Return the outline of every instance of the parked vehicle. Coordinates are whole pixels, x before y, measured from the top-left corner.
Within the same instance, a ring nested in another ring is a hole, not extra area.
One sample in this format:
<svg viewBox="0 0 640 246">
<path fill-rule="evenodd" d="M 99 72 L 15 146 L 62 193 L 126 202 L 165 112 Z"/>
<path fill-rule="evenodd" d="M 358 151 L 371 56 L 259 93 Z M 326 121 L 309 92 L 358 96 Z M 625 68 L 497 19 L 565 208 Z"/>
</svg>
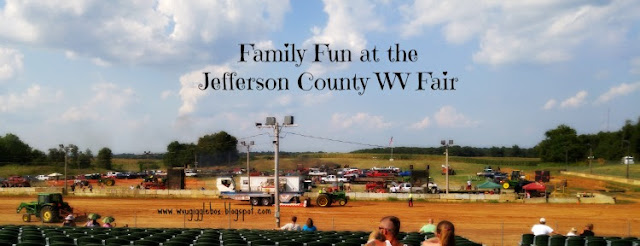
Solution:
<svg viewBox="0 0 640 246">
<path fill-rule="evenodd" d="M 241 187 L 237 186 L 233 178 L 231 177 L 218 177 L 216 180 L 216 186 L 222 197 L 243 201 L 248 201 L 255 206 L 268 206 L 272 205 L 275 199 L 275 178 L 272 176 L 256 176 L 254 177 L 250 177 L 250 184 L 248 177 L 240 177 Z M 280 201 L 284 203 L 300 203 L 300 198 L 304 194 L 303 186 L 304 188 L 303 180 L 298 176 L 279 176 L 280 192 Z"/>
<path fill-rule="evenodd" d="M 430 182 L 428 184 L 424 184 L 420 186 L 414 186 L 410 183 L 406 182 L 391 187 L 389 188 L 390 192 L 395 193 L 430 193 L 435 194 L 439 192 L 437 184 Z"/>
<path fill-rule="evenodd" d="M 378 170 L 374 170 L 374 171 L 367 173 L 367 177 L 384 177 L 395 176 L 392 173 L 388 172 L 386 172 Z"/>
<path fill-rule="evenodd" d="M 321 178 L 321 183 L 341 182 L 348 182 L 350 181 L 346 178 L 342 177 L 338 177 L 335 175 L 328 175 L 326 176 Z"/>
<path fill-rule="evenodd" d="M 31 186 L 29 181 L 24 178 L 20 176 L 10 176 L 10 177 L 3 181 L 1 186 L 4 187 L 29 187 Z"/>
<path fill-rule="evenodd" d="M 326 176 L 327 174 L 327 172 L 321 171 L 319 169 L 315 168 L 311 168 L 308 175 L 311 176 Z"/>
<path fill-rule="evenodd" d="M 49 177 L 46 175 L 38 175 L 37 174 L 36 179 L 40 181 L 44 181 L 49 180 Z"/>
<path fill-rule="evenodd" d="M 197 175 L 197 174 L 196 170 L 186 169 L 185 172 L 185 176 L 188 177 L 196 177 Z"/>
</svg>

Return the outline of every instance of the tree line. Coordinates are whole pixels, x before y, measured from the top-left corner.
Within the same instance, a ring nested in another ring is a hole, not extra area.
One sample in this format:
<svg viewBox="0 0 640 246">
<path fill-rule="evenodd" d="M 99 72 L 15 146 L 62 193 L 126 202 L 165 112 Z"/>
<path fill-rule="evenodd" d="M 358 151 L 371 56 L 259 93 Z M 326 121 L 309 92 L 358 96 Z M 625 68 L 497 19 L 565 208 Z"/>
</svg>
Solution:
<svg viewBox="0 0 640 246">
<path fill-rule="evenodd" d="M 602 131 L 595 134 L 582 134 L 578 135 L 575 129 L 563 124 L 555 128 L 545 132 L 545 139 L 532 148 L 522 148 L 517 145 L 510 147 L 498 147 L 482 148 L 466 146 L 458 146 L 454 145 L 449 147 L 449 154 L 453 156 L 468 157 L 538 157 L 544 162 L 572 162 L 585 161 L 591 154 L 595 159 L 612 160 L 620 160 L 624 156 L 638 156 L 640 153 L 640 116 L 635 123 L 628 119 L 619 131 L 605 132 Z M 427 148 L 419 147 L 395 147 L 393 150 L 394 154 L 418 154 L 441 155 L 445 151 L 444 147 L 431 147 Z M 390 148 L 372 148 L 353 151 L 352 153 L 370 153 L 385 154 L 390 153 Z"/>
<path fill-rule="evenodd" d="M 181 143 L 177 141 L 170 142 L 167 147 L 167 151 L 164 155 L 163 159 L 166 166 L 171 167 L 193 167 L 197 164 L 198 167 L 225 165 L 231 165 L 236 164 L 239 158 L 238 144 L 238 140 L 233 136 L 224 131 L 221 131 L 214 134 L 209 134 L 199 138 L 197 143 Z"/>
<path fill-rule="evenodd" d="M 15 134 L 8 133 L 4 136 L 0 136 L 0 166 L 13 163 L 24 165 L 44 165 L 48 164 L 61 165 L 65 164 L 65 154 L 68 167 L 73 168 L 89 168 L 93 166 L 102 168 L 111 169 L 111 164 L 113 155 L 110 149 L 105 147 L 99 150 L 98 154 L 95 158 L 90 148 L 83 151 L 76 145 L 72 144 L 65 146 L 60 146 L 53 148 L 49 148 L 47 153 L 32 147 L 25 143 Z"/>
</svg>

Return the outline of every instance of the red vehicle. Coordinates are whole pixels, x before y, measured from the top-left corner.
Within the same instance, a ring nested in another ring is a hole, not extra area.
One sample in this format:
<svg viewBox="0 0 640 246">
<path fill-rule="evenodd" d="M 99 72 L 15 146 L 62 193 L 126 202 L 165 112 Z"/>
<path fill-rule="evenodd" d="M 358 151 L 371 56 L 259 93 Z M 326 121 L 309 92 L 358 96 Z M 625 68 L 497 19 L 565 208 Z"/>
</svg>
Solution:
<svg viewBox="0 0 640 246">
<path fill-rule="evenodd" d="M 141 186 L 145 189 L 166 189 L 165 179 L 160 179 L 155 176 L 149 176 L 151 177 L 146 177 L 141 184 Z"/>
<path fill-rule="evenodd" d="M 376 182 L 368 182 L 365 186 L 365 191 L 368 192 L 383 193 L 387 193 L 387 189 L 386 184 L 387 183 L 380 181 Z"/>
<path fill-rule="evenodd" d="M 24 178 L 20 176 L 10 176 L 8 179 L 3 181 L 2 183 L 2 187 L 30 187 L 30 182 Z"/>
<path fill-rule="evenodd" d="M 392 176 L 394 175 L 388 172 L 385 172 L 376 170 L 376 171 L 371 172 L 367 173 L 367 177 L 385 177 Z"/>
</svg>

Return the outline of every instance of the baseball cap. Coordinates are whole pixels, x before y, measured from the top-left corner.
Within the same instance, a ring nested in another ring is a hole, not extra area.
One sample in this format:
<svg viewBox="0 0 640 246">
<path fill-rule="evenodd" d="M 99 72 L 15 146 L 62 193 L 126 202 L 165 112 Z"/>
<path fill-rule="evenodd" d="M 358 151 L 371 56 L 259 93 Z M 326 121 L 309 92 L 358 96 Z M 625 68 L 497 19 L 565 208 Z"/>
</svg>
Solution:
<svg viewBox="0 0 640 246">
<path fill-rule="evenodd" d="M 546 222 L 546 219 L 544 218 L 540 218 L 539 222 L 540 221 L 542 223 Z"/>
</svg>

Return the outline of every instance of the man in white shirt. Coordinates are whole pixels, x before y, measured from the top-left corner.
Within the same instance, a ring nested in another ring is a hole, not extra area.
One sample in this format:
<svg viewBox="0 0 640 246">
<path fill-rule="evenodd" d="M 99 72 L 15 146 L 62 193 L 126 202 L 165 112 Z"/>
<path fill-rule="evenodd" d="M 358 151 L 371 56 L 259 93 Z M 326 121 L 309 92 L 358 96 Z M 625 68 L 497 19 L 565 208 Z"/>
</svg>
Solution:
<svg viewBox="0 0 640 246">
<path fill-rule="evenodd" d="M 291 220 L 292 220 L 292 223 L 289 223 L 280 228 L 281 230 L 288 231 L 301 231 L 301 226 L 296 223 L 297 219 L 296 215 L 295 217 L 294 215 Z"/>
<path fill-rule="evenodd" d="M 554 230 L 550 227 L 546 225 L 546 219 L 541 217 L 539 221 L 540 223 L 533 226 L 531 230 L 534 235 L 534 236 L 541 235 L 548 235 L 554 233 Z"/>
</svg>

